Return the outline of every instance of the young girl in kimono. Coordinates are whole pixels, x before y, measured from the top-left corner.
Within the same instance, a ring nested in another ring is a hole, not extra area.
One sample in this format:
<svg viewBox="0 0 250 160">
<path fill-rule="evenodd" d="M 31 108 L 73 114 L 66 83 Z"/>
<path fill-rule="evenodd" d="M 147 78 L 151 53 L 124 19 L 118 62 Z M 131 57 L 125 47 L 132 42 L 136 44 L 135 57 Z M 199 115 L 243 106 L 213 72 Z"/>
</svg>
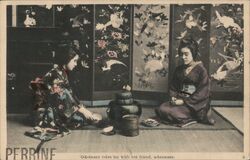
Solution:
<svg viewBox="0 0 250 160">
<path fill-rule="evenodd" d="M 38 135 L 30 135 L 41 139 L 41 131 L 47 131 L 61 133 L 65 134 L 69 133 L 69 127 L 74 129 L 83 126 L 85 122 L 96 123 L 101 120 L 101 116 L 93 113 L 88 110 L 82 105 L 74 94 L 70 86 L 68 78 L 68 73 L 74 69 L 77 65 L 77 62 L 80 56 L 77 54 L 77 50 L 67 45 L 62 45 L 57 48 L 56 55 L 56 63 L 52 69 L 41 79 L 31 82 L 31 86 L 38 94 L 35 96 L 40 97 L 36 103 L 36 111 L 39 113 L 37 119 L 38 119 L 37 124 L 35 128 L 38 132 L 32 131 Z M 50 139 L 49 136 L 45 138 Z"/>
<path fill-rule="evenodd" d="M 210 95 L 210 80 L 206 69 L 203 65 L 201 61 L 197 61 L 198 50 L 198 46 L 197 42 L 192 39 L 183 39 L 180 43 L 178 50 L 178 55 L 184 63 L 176 68 L 170 86 L 170 93 L 171 100 L 160 105 L 160 107 L 155 110 L 157 115 L 160 119 L 169 123 L 177 124 L 180 127 L 197 122 L 213 125 L 216 122 L 211 118 Z"/>
</svg>

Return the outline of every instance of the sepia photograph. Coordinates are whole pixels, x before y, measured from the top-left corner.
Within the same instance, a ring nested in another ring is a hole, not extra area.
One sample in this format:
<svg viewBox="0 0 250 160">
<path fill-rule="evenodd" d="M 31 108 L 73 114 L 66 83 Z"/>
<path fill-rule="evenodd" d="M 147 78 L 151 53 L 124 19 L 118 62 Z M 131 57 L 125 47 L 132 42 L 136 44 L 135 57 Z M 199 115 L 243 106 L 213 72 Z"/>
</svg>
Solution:
<svg viewBox="0 0 250 160">
<path fill-rule="evenodd" d="M 164 1 L 160 0 L 152 1 L 110 1 L 18 1 L 0 1 L 1 33 L 1 64 L 0 159 L 5 160 L 107 160 L 116 159 L 130 160 L 211 159 L 250 160 L 249 142 L 249 107 L 250 103 L 249 68 L 249 41 L 250 0 L 235 1 L 230 0 L 214 1 L 200 1 L 194 0 Z"/>
</svg>

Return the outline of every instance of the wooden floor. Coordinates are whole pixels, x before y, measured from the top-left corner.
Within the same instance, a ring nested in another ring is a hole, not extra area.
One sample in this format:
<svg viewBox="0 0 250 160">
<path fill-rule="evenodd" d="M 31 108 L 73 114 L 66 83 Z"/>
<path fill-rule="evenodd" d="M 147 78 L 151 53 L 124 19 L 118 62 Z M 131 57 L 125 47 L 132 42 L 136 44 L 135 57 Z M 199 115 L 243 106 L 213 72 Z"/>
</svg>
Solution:
<svg viewBox="0 0 250 160">
<path fill-rule="evenodd" d="M 140 130 L 140 135 L 135 137 L 126 137 L 119 134 L 111 136 L 107 136 L 100 134 L 101 130 L 77 130 L 73 131 L 70 135 L 45 143 L 42 147 L 55 147 L 58 153 L 73 152 L 243 152 L 243 135 L 239 133 L 236 129 L 230 129 L 228 130 Z M 8 137 L 7 139 L 8 147 L 36 147 L 40 141 L 24 136 L 24 132 L 29 130 L 32 128 L 17 121 L 10 120 L 12 121 L 8 121 L 7 126 Z"/>
</svg>

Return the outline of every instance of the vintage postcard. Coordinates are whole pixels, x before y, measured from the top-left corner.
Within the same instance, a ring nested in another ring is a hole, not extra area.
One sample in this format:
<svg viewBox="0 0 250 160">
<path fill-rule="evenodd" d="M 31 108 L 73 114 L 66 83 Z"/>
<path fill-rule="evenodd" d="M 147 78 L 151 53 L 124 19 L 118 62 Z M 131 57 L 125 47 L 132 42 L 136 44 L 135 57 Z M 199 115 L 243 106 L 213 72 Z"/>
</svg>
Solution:
<svg viewBox="0 0 250 160">
<path fill-rule="evenodd" d="M 250 160 L 249 122 L 250 104 L 249 68 L 250 60 L 249 54 L 250 32 L 250 0 L 207 0 L 203 1 L 195 0 L 160 0 L 150 1 L 146 0 L 124 1 L 119 0 L 55 1 L 29 1 L 5 0 L 0 2 L 0 40 L 1 44 L 0 59 L 1 79 L 0 90 L 0 160 L 7 160 L 128 160 L 166 160 L 170 159 L 223 160 Z"/>
</svg>

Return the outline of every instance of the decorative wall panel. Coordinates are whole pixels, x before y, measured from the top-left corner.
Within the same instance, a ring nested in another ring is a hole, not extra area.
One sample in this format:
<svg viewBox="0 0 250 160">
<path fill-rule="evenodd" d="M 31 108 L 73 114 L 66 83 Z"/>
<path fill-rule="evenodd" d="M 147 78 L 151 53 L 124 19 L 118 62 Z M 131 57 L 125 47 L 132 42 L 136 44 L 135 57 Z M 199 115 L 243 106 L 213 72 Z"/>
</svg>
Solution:
<svg viewBox="0 0 250 160">
<path fill-rule="evenodd" d="M 220 5 L 216 5 L 212 6 L 211 21 L 211 26 L 210 49 L 210 73 L 213 80 L 211 86 L 213 91 L 224 92 L 243 92 L 243 59 L 244 55 L 243 32 L 243 5 L 233 4 L 222 4 Z"/>
<path fill-rule="evenodd" d="M 134 35 L 133 44 L 133 90 L 144 91 L 167 92 L 168 82 L 169 56 L 169 15 L 170 5 L 135 5 L 134 10 L 134 24 L 133 37 Z"/>
<path fill-rule="evenodd" d="M 172 29 L 172 51 L 171 70 L 173 71 L 177 65 L 179 65 L 178 49 L 180 40 L 187 37 L 191 37 L 195 40 L 196 40 L 199 45 L 199 54 L 198 54 L 200 59 L 204 64 L 207 69 L 208 69 L 209 61 L 209 30 L 210 24 L 209 26 L 210 18 L 210 5 L 196 4 L 191 4 L 193 5 L 186 4 L 188 5 L 174 5 L 173 10 L 173 14 Z"/>
<path fill-rule="evenodd" d="M 131 21 L 131 10 L 129 5 L 95 5 L 95 39 L 94 71 L 94 90 L 99 91 L 118 90 L 122 89 L 123 85 L 129 83 L 130 59 L 130 33 L 131 29 L 130 25 Z"/>
</svg>

